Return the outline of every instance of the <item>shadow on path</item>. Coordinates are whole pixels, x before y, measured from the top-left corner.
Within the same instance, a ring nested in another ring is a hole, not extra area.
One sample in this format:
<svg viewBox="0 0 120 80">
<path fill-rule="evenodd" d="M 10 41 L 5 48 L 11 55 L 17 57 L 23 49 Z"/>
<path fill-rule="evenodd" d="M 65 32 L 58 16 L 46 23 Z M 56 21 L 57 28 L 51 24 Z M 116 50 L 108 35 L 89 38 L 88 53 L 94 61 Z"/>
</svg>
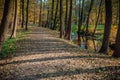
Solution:
<svg viewBox="0 0 120 80">
<path fill-rule="evenodd" d="M 20 78 L 20 80 L 29 80 L 29 79 L 33 80 L 46 78 L 53 77 L 66 76 L 68 76 L 80 74 L 87 73 L 87 74 L 92 73 L 103 73 L 109 71 L 113 71 L 117 72 L 115 71 L 120 70 L 120 66 L 105 66 L 107 67 L 102 67 L 90 69 L 79 69 L 67 71 L 61 71 L 53 73 L 44 73 L 40 74 L 32 75 L 25 76 Z M 114 77 L 110 76 L 112 77 L 109 76 L 110 79 L 113 80 L 119 80 L 120 79 L 120 75 L 119 77 L 120 73 L 116 74 L 118 75 L 114 75 Z"/>
</svg>

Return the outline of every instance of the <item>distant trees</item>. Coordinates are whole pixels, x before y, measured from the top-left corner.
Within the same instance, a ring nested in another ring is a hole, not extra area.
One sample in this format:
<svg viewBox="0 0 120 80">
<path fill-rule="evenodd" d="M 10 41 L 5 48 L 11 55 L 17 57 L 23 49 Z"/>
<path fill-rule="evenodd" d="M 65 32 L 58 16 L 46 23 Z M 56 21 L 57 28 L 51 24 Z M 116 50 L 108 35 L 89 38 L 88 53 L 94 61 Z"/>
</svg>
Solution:
<svg viewBox="0 0 120 80">
<path fill-rule="evenodd" d="M 12 4 L 13 0 L 5 0 L 4 9 L 4 10 L 1 22 L 0 29 L 0 52 L 1 50 L 3 41 L 4 42 L 6 34 L 7 34 L 7 32 L 9 24 L 11 11 L 12 8 Z"/>
</svg>

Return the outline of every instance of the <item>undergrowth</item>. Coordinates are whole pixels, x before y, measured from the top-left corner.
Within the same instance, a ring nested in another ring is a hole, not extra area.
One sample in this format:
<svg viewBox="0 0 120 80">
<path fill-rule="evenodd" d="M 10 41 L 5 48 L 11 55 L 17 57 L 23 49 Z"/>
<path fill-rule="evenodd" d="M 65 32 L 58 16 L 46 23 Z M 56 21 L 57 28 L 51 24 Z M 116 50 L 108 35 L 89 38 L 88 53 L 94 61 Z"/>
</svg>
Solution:
<svg viewBox="0 0 120 80">
<path fill-rule="evenodd" d="M 12 55 L 16 50 L 17 47 L 16 46 L 17 41 L 21 40 L 22 39 L 26 36 L 28 35 L 26 34 L 32 31 L 30 30 L 26 31 L 21 29 L 22 30 L 16 31 L 18 32 L 16 38 L 14 38 L 10 39 L 9 37 L 5 40 L 2 46 L 2 49 L 0 53 L 0 59 L 5 58 L 12 56 Z"/>
</svg>

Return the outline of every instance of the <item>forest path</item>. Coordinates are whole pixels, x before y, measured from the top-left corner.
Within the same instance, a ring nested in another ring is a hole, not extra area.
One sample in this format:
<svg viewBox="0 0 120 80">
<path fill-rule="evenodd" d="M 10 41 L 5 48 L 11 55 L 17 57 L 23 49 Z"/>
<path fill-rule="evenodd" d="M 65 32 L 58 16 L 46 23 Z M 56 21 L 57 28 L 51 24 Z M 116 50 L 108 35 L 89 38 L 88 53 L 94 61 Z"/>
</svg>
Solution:
<svg viewBox="0 0 120 80">
<path fill-rule="evenodd" d="M 114 80 L 118 79 L 120 80 L 120 60 L 118 59 L 114 59 L 110 57 L 105 55 L 95 54 L 87 52 L 84 52 L 79 49 L 78 46 L 74 45 L 69 42 L 58 38 L 59 37 L 59 33 L 58 32 L 43 28 L 39 27 L 36 27 L 32 28 L 32 32 L 28 33 L 28 34 L 29 35 L 22 40 L 18 41 L 17 45 L 17 50 L 13 57 L 9 59 L 0 60 L 0 80 Z"/>
</svg>

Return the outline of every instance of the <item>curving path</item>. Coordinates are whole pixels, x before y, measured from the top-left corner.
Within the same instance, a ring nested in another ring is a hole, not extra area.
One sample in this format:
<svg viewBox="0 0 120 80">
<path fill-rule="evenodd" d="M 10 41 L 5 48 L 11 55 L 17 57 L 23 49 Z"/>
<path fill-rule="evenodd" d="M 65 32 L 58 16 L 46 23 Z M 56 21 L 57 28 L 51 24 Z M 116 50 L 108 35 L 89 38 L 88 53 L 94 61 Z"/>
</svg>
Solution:
<svg viewBox="0 0 120 80">
<path fill-rule="evenodd" d="M 12 58 L 1 60 L 0 61 L 0 80 L 120 80 L 120 59 L 114 59 L 108 56 L 100 54 L 96 54 L 85 51 L 80 50 L 79 47 L 69 42 L 58 38 L 59 37 L 59 33 L 58 32 L 43 28 L 37 27 L 33 27 L 32 30 L 33 31 L 27 34 L 29 35 L 22 40 L 21 40 L 16 44 L 17 50 L 14 54 Z"/>
</svg>

